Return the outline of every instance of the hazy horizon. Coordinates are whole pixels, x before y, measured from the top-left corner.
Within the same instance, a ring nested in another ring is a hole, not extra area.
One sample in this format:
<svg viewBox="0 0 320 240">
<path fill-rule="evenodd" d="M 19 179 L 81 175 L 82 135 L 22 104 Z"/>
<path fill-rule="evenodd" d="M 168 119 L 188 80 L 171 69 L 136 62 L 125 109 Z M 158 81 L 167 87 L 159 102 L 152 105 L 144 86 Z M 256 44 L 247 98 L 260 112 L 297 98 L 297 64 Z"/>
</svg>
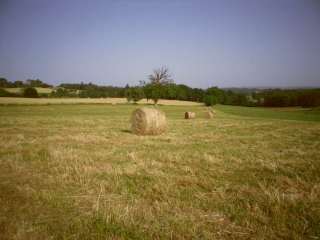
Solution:
<svg viewBox="0 0 320 240">
<path fill-rule="evenodd" d="M 154 69 L 165 65 L 169 68 L 175 83 L 201 88 L 216 86 L 224 88 L 233 87 L 320 87 L 320 0 L 254 0 L 194 1 L 190 0 L 178 1 L 83 1 L 0 0 L 0 76 L 14 81 L 38 78 L 50 84 L 90 82 L 100 85 L 112 85 L 116 86 L 137 85 L 140 80 L 147 80 L 147 76 Z"/>
</svg>

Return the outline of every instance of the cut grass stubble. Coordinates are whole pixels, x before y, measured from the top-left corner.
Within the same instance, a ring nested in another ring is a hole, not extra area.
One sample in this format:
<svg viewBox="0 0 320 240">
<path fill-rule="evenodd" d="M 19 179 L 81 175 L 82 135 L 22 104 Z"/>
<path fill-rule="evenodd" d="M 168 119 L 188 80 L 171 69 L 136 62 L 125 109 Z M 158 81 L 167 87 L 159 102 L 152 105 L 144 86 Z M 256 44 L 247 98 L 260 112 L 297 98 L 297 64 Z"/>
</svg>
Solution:
<svg viewBox="0 0 320 240">
<path fill-rule="evenodd" d="M 201 116 L 204 107 L 165 106 L 160 108 L 166 113 L 170 131 L 160 136 L 136 136 L 127 131 L 130 127 L 130 115 L 136 106 L 65 105 L 47 106 L 23 106 L 0 107 L 0 137 L 1 141 L 0 158 L 0 231 L 4 239 L 106 239 L 196 239 L 298 239 L 319 237 L 319 219 L 320 179 L 319 172 L 320 126 L 318 122 L 284 121 L 273 119 L 249 118 L 223 113 L 222 106 L 213 119 L 198 118 L 188 122 L 183 119 L 184 112 L 190 110 Z"/>
</svg>

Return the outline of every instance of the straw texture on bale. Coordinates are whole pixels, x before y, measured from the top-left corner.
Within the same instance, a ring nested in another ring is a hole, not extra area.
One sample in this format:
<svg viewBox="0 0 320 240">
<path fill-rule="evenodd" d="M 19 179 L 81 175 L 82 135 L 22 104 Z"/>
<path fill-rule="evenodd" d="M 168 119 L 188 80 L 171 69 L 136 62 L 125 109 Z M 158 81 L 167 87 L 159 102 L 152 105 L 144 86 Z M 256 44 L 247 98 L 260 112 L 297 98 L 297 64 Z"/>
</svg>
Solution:
<svg viewBox="0 0 320 240">
<path fill-rule="evenodd" d="M 213 118 L 214 116 L 214 112 L 212 111 L 206 111 L 205 113 L 205 117 L 209 119 Z"/>
<path fill-rule="evenodd" d="M 157 109 L 153 108 L 142 107 L 144 108 L 139 108 L 134 111 L 131 118 L 131 128 L 132 132 L 138 135 L 158 135 L 166 131 L 167 127 L 167 123 L 165 113 Z"/>
<path fill-rule="evenodd" d="M 185 119 L 191 119 L 195 118 L 196 114 L 193 112 L 185 112 Z"/>
</svg>

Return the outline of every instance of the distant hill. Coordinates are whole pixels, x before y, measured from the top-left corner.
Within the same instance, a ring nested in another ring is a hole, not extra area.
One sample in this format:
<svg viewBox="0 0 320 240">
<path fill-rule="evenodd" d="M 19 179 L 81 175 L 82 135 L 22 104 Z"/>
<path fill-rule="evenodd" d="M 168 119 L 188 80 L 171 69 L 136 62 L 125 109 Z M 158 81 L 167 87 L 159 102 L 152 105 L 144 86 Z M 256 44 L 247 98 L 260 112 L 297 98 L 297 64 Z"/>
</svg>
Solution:
<svg viewBox="0 0 320 240">
<path fill-rule="evenodd" d="M 320 87 L 273 87 L 269 86 L 271 87 L 247 87 L 249 88 L 243 87 L 238 87 L 220 88 L 226 91 L 231 91 L 235 93 L 247 94 L 256 93 L 263 91 L 270 90 L 295 90 L 312 89 L 319 89 Z"/>
<path fill-rule="evenodd" d="M 226 91 L 231 91 L 235 93 L 248 94 L 255 92 L 259 92 L 263 90 L 266 90 L 266 88 L 241 88 L 235 87 L 232 87 L 228 88 L 221 88 Z"/>
</svg>

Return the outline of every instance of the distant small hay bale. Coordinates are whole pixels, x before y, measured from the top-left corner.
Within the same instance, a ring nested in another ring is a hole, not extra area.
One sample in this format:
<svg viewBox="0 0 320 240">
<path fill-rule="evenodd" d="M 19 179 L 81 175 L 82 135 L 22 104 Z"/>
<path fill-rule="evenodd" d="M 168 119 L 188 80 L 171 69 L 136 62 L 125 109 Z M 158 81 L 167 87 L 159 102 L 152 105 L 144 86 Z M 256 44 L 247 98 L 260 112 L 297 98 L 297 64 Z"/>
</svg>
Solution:
<svg viewBox="0 0 320 240">
<path fill-rule="evenodd" d="M 213 118 L 214 116 L 214 112 L 212 111 L 206 111 L 205 113 L 205 117 L 209 119 Z"/>
<path fill-rule="evenodd" d="M 185 119 L 191 119 L 195 118 L 196 114 L 193 112 L 185 112 Z"/>
<path fill-rule="evenodd" d="M 131 128 L 132 132 L 138 135 L 158 135 L 164 133 L 167 129 L 167 123 L 165 113 L 159 110 L 154 108 L 143 107 L 137 109 L 132 113 L 131 122 Z"/>
</svg>

